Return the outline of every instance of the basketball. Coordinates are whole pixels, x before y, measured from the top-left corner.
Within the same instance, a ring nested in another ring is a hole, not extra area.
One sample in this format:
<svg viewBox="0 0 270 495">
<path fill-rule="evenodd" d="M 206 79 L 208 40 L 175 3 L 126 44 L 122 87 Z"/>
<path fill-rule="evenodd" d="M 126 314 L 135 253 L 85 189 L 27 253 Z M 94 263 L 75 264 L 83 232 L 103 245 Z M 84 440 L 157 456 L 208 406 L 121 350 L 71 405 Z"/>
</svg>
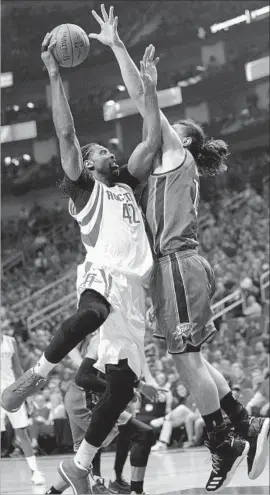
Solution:
<svg viewBox="0 0 270 495">
<path fill-rule="evenodd" d="M 53 50 L 53 53 L 57 61 L 61 67 L 67 67 L 65 68 L 75 67 L 81 64 L 85 60 L 88 55 L 90 47 L 90 44 L 88 36 L 82 28 L 76 25 L 72 24 L 62 24 L 54 28 L 52 32 L 53 36 L 52 40 L 56 38 L 56 44 Z"/>
</svg>

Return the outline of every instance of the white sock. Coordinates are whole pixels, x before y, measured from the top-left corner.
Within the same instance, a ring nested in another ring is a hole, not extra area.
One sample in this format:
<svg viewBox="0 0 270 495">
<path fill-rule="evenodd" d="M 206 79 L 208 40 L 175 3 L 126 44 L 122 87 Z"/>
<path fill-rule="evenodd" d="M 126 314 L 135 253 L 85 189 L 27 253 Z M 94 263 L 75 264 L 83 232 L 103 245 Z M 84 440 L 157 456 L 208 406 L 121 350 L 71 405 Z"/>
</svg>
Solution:
<svg viewBox="0 0 270 495">
<path fill-rule="evenodd" d="M 38 469 L 37 467 L 36 456 L 32 455 L 34 456 L 28 457 L 26 457 L 26 460 L 28 464 L 30 469 L 32 470 L 30 471 L 37 471 Z"/>
<path fill-rule="evenodd" d="M 84 439 L 79 447 L 78 451 L 76 453 L 74 458 L 74 462 L 76 466 L 82 469 L 89 469 L 89 468 L 96 453 L 99 449 L 101 447 L 95 447 L 90 444 Z"/>
<path fill-rule="evenodd" d="M 56 365 L 58 363 L 50 363 L 45 357 L 43 353 L 42 355 L 38 362 L 35 366 L 34 369 L 35 373 L 39 374 L 40 375 L 45 378 L 47 377 L 47 376 L 50 372 Z"/>
</svg>

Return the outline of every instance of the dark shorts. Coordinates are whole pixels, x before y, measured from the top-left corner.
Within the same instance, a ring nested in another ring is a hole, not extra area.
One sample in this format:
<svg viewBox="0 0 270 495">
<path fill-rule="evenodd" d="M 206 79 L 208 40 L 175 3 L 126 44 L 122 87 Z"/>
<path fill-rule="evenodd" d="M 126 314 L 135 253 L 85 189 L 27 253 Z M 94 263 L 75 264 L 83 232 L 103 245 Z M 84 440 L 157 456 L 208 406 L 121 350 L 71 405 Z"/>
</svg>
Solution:
<svg viewBox="0 0 270 495">
<path fill-rule="evenodd" d="M 169 353 L 176 354 L 187 352 L 197 352 L 202 344 L 216 331 L 212 320 L 211 299 L 215 290 L 215 280 L 214 273 L 208 262 L 194 251 L 172 253 L 156 260 L 150 285 L 150 290 L 157 320 L 157 329 L 154 333 L 154 337 L 166 340 Z"/>
</svg>

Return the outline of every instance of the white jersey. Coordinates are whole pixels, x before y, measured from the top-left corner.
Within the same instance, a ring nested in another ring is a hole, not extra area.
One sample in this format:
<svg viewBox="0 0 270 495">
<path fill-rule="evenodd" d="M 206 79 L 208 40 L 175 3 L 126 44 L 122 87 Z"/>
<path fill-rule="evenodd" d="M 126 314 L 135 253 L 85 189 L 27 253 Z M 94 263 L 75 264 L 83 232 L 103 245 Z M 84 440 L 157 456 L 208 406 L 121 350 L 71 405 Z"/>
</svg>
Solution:
<svg viewBox="0 0 270 495">
<path fill-rule="evenodd" d="M 14 354 L 14 347 L 15 339 L 7 335 L 2 335 L 1 346 L 1 390 L 12 384 L 15 381 L 15 377 L 13 369 L 12 358 Z"/>
<path fill-rule="evenodd" d="M 151 272 L 153 263 L 152 254 L 144 226 L 142 214 L 137 204 L 131 187 L 125 184 L 118 183 L 111 187 L 109 187 L 100 182 L 95 179 L 95 184 L 91 195 L 87 203 L 81 211 L 77 214 L 72 200 L 70 198 L 69 207 L 69 211 L 79 224 L 82 241 L 87 252 L 85 261 L 89 261 L 97 267 L 103 267 L 115 270 L 128 276 L 137 277 L 141 280 L 147 280 Z"/>
</svg>

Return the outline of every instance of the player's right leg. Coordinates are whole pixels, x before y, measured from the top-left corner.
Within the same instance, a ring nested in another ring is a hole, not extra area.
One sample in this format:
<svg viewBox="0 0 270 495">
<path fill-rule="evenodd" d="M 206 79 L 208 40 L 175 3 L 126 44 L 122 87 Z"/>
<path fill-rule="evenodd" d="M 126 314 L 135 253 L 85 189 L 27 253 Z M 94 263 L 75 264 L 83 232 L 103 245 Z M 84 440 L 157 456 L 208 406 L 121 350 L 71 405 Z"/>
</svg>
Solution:
<svg viewBox="0 0 270 495">
<path fill-rule="evenodd" d="M 204 359 L 204 361 L 218 389 L 221 407 L 229 418 L 237 433 L 243 438 L 249 442 L 250 446 L 247 459 L 248 461 L 248 475 L 250 479 L 256 479 L 263 471 L 266 465 L 269 451 L 268 441 L 269 439 L 270 423 L 270 419 L 257 417 L 257 418 L 250 417 L 247 411 L 244 407 L 233 395 L 227 382 L 221 373 Z"/>
<path fill-rule="evenodd" d="M 109 434 L 121 414 L 132 399 L 134 395 L 134 384 L 136 377 L 135 373 L 130 369 L 126 360 L 120 360 L 117 365 L 107 364 L 106 369 L 107 387 L 105 392 L 93 410 L 91 422 L 86 433 L 85 438 L 81 444 L 73 460 L 61 462 L 58 469 L 61 476 L 70 484 L 73 489 L 74 494 L 86 493 L 88 488 L 86 482 L 92 460 L 95 454 Z"/>
<path fill-rule="evenodd" d="M 22 449 L 28 465 L 31 472 L 31 478 L 32 482 L 36 485 L 42 485 L 45 483 L 45 479 L 43 475 L 39 470 L 37 466 L 37 461 L 32 448 L 31 441 L 29 437 L 27 429 L 29 422 L 25 405 L 24 403 L 19 410 L 14 413 L 6 413 L 14 430 L 17 439 Z"/>
<path fill-rule="evenodd" d="M 73 442 L 73 448 L 76 453 L 84 437 L 92 417 L 92 413 L 87 407 L 85 391 L 81 389 L 73 383 L 72 383 L 65 396 L 65 408 L 68 416 Z M 100 451 L 98 451 L 92 463 L 99 472 L 99 476 L 101 483 L 97 483 L 96 477 L 92 475 L 92 471 L 90 472 L 88 481 L 89 483 L 89 490 L 93 493 L 108 493 L 108 489 L 104 486 L 104 481 L 101 477 L 100 472 Z M 45 494 L 56 494 L 63 493 L 68 488 L 69 484 L 59 473 L 52 485 Z"/>
<path fill-rule="evenodd" d="M 88 335 L 94 332 L 104 323 L 108 316 L 110 311 L 110 305 L 102 294 L 90 289 L 86 289 L 81 295 L 77 312 L 62 323 L 61 328 L 56 333 L 35 367 L 27 371 L 11 385 L 3 391 L 1 399 L 1 404 L 4 409 L 10 412 L 14 412 L 19 409 L 26 398 L 36 393 L 45 383 L 46 378 L 49 373 L 55 366 L 58 363 Z"/>
</svg>

